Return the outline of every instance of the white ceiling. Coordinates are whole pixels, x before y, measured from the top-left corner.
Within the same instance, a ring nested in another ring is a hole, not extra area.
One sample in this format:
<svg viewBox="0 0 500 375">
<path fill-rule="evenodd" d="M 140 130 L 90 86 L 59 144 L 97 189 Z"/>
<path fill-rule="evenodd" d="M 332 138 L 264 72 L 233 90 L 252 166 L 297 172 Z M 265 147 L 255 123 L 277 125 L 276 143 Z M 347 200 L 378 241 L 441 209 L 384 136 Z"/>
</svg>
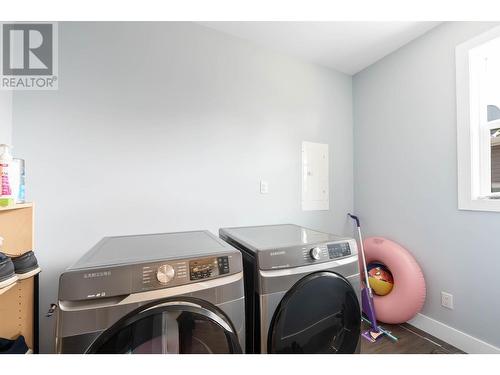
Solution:
<svg viewBox="0 0 500 375">
<path fill-rule="evenodd" d="M 197 23 L 223 32 L 252 41 L 262 46 L 314 63 L 335 69 L 351 75 L 360 71 L 441 23 L 439 22 L 267 22 L 214 22 L 199 22 Z"/>
</svg>

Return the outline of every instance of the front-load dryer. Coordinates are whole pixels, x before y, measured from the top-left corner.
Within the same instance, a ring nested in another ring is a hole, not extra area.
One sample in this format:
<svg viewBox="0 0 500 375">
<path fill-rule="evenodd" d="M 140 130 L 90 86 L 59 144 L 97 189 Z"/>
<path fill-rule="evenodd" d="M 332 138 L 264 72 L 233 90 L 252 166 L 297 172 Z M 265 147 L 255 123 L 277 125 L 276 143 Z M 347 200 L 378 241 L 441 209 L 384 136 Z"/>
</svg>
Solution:
<svg viewBox="0 0 500 375">
<path fill-rule="evenodd" d="M 360 303 L 360 282 L 356 240 L 339 237 L 290 224 L 265 226 L 230 228 L 219 229 L 219 236 L 242 252 L 245 276 L 247 341 L 246 345 L 248 353 L 359 353 L 359 346 L 361 318 Z"/>
<path fill-rule="evenodd" d="M 241 253 L 220 239 L 205 231 L 112 237 L 105 238 L 60 276 L 56 336 L 56 352 L 61 353 L 240 353 L 244 351 L 245 335 L 243 275 Z"/>
</svg>

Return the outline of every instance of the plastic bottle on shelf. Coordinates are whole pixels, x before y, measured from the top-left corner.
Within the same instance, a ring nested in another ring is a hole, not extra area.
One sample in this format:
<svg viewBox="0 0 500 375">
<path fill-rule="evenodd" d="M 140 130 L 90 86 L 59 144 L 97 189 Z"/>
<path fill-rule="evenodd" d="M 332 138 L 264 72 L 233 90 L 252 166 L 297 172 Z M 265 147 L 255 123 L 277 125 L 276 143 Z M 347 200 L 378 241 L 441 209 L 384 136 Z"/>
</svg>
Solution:
<svg viewBox="0 0 500 375">
<path fill-rule="evenodd" d="M 14 159 L 15 163 L 17 161 L 19 169 L 19 190 L 16 203 L 25 203 L 26 201 L 26 191 L 25 164 L 25 160 L 23 159 Z"/>
<path fill-rule="evenodd" d="M 9 169 L 9 181 L 12 193 L 16 204 L 25 203 L 25 161 L 22 159 L 14 158 Z"/>
<path fill-rule="evenodd" d="M 11 146 L 6 144 L 0 144 L 0 207 L 5 207 L 14 204 L 16 198 L 9 180 L 9 173 L 12 166 L 13 158 L 11 152 L 10 153 Z"/>
</svg>

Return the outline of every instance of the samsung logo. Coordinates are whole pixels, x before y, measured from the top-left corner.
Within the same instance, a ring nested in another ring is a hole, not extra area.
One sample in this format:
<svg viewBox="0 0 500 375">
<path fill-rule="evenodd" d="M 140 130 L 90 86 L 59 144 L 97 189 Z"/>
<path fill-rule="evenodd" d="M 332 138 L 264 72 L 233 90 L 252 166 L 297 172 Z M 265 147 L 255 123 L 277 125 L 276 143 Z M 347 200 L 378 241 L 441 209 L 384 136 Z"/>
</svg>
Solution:
<svg viewBox="0 0 500 375">
<path fill-rule="evenodd" d="M 269 253 L 271 257 L 272 256 L 274 256 L 283 255 L 287 253 L 284 251 L 274 251 Z"/>
<path fill-rule="evenodd" d="M 107 277 L 111 275 L 111 271 L 103 271 L 101 272 L 85 273 L 83 276 L 84 279 L 92 278 Z"/>
</svg>

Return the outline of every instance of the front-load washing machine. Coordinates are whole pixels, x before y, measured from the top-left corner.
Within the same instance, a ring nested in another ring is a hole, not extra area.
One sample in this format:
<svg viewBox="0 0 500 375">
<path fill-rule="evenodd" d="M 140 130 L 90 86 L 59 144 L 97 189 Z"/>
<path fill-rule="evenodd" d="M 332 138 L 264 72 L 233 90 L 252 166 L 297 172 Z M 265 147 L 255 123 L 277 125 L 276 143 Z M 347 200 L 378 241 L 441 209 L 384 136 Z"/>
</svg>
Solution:
<svg viewBox="0 0 500 375">
<path fill-rule="evenodd" d="M 247 343 L 247 352 L 256 353 L 359 353 L 360 327 L 361 323 L 360 300 L 360 282 L 356 240 L 339 237 L 290 224 L 281 225 L 229 228 L 220 229 L 219 234 L 221 238 L 242 252 L 245 276 Z"/>
<path fill-rule="evenodd" d="M 241 353 L 244 349 L 245 335 L 243 278 L 241 253 L 223 241 L 206 231 L 112 237 L 105 238 L 60 276 L 56 336 L 56 352 L 61 353 Z"/>
</svg>

